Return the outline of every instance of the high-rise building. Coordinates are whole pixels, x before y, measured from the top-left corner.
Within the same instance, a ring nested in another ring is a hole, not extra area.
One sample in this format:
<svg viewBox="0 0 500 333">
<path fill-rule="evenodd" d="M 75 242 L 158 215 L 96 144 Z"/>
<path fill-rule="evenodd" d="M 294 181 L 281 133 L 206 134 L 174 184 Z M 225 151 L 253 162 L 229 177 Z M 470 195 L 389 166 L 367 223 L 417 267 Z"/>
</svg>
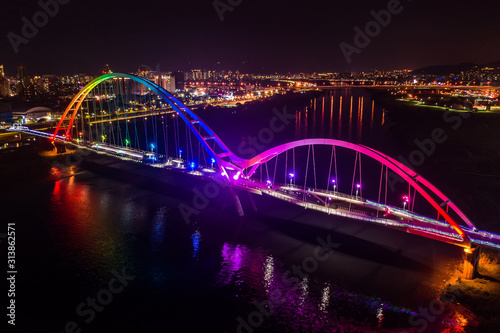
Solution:
<svg viewBox="0 0 500 333">
<path fill-rule="evenodd" d="M 184 73 L 180 71 L 178 71 L 173 73 L 175 84 L 175 88 L 179 90 L 183 90 L 184 88 L 184 81 L 185 83 L 184 77 Z"/>
<path fill-rule="evenodd" d="M 17 80 L 16 91 L 17 95 L 22 96 L 25 94 L 26 80 L 27 80 L 26 69 L 21 64 L 17 69 Z"/>
<path fill-rule="evenodd" d="M 6 97 L 10 96 L 10 85 L 9 80 L 2 75 L 0 73 L 0 97 Z"/>
<path fill-rule="evenodd" d="M 24 82 L 27 76 L 26 73 L 26 69 L 21 64 L 17 69 L 18 74 L 17 77 L 18 81 L 25 83 Z"/>
<path fill-rule="evenodd" d="M 166 90 L 173 93 L 176 89 L 175 81 L 175 77 L 174 76 L 162 74 L 163 75 L 156 75 L 154 78 L 154 82 L 161 87 Z"/>
<path fill-rule="evenodd" d="M 4 68 L 4 66 L 2 65 L 0 65 L 0 77 L 5 77 Z"/>
<path fill-rule="evenodd" d="M 166 75 L 161 75 L 161 86 L 166 90 L 172 93 L 174 93 L 176 89 L 176 85 L 175 78 L 174 76 Z"/>
</svg>

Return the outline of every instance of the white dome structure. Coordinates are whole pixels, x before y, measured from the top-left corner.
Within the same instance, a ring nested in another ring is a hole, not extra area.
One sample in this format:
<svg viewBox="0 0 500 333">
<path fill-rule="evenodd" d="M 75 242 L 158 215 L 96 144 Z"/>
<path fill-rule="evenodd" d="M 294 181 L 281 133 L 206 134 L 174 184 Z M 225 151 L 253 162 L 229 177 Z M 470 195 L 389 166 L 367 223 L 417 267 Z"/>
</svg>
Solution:
<svg viewBox="0 0 500 333">
<path fill-rule="evenodd" d="M 28 121 L 32 120 L 39 121 L 40 119 L 44 119 L 47 121 L 51 120 L 54 112 L 52 109 L 45 107 L 35 107 L 25 112 L 25 120 Z"/>
</svg>

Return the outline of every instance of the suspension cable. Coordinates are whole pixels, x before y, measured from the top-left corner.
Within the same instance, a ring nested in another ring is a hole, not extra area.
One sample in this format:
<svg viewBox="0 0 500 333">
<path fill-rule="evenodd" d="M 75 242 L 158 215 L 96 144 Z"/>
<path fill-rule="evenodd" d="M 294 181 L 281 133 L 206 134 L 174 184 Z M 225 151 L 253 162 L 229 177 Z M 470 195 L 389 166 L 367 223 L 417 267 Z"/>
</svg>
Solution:
<svg viewBox="0 0 500 333">
<path fill-rule="evenodd" d="M 332 146 L 332 149 L 330 163 L 328 177 L 327 181 L 327 185 L 326 189 L 328 192 L 329 188 L 330 180 L 331 176 L 331 172 L 333 160 L 334 148 L 336 146 Z"/>
</svg>

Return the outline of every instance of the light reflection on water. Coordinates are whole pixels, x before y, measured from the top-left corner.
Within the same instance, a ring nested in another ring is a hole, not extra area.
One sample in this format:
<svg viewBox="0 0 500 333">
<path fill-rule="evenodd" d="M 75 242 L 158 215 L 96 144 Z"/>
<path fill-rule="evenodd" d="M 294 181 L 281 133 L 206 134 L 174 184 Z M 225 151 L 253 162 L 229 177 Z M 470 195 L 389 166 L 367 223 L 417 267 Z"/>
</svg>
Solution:
<svg viewBox="0 0 500 333">
<path fill-rule="evenodd" d="M 273 280 L 274 268 L 274 260 L 273 258 L 270 254 L 266 259 L 266 261 L 264 267 L 265 272 L 264 275 L 264 282 L 266 290 L 266 294 L 270 292 L 270 286 Z"/>
<path fill-rule="evenodd" d="M 324 287 L 322 295 L 321 304 L 319 305 L 319 309 L 324 312 L 328 312 L 327 309 L 330 299 L 330 285 L 328 284 Z"/>
<path fill-rule="evenodd" d="M 166 207 L 161 207 L 155 214 L 153 220 L 153 227 L 151 235 L 152 239 L 152 247 L 154 253 L 158 252 L 161 245 L 165 238 L 165 229 L 166 211 Z"/>
<path fill-rule="evenodd" d="M 273 310 L 272 316 L 266 318 L 263 328 L 297 331 L 348 329 L 366 325 L 374 329 L 385 327 L 384 313 L 390 311 L 392 319 L 407 323 L 410 311 L 392 306 L 386 302 L 348 290 L 332 281 L 321 281 L 314 278 L 314 274 L 307 276 L 299 275 L 264 248 L 254 248 L 248 245 L 226 241 L 220 244 L 218 259 L 209 252 L 204 253 L 201 225 L 193 225 L 187 235 L 172 228 L 171 209 L 167 206 L 148 207 L 147 202 L 133 199 L 120 201 L 116 194 L 109 191 L 94 191 L 90 185 L 69 179 L 60 181 L 55 184 L 51 199 L 58 204 L 58 229 L 63 229 L 70 237 L 70 243 L 62 242 L 71 250 L 81 251 L 77 264 L 90 271 L 108 272 L 127 260 L 130 251 L 142 251 L 140 242 L 129 249 L 131 241 L 146 232 L 150 250 L 134 255 L 128 265 L 142 267 L 140 271 L 154 288 L 167 288 L 175 279 L 175 274 L 195 274 L 194 265 L 206 266 L 207 262 L 220 262 L 214 277 L 204 271 L 198 271 L 197 279 L 213 281 L 216 290 L 229 290 L 239 311 L 244 315 L 255 301 L 268 303 Z M 177 234 L 168 242 L 167 229 Z M 107 274 L 98 274 L 99 279 L 106 283 Z M 190 243 L 188 248 L 182 246 L 184 242 Z M 206 238 L 211 243 L 217 240 Z M 76 239 L 81 243 L 75 244 Z"/>
<path fill-rule="evenodd" d="M 314 279 L 310 276 L 305 276 L 300 279 L 277 259 L 262 249 L 253 249 L 241 244 L 232 244 L 225 242 L 221 249 L 221 264 L 216 285 L 220 287 L 233 287 L 235 301 L 251 304 L 256 301 L 260 304 L 267 304 L 272 311 L 272 315 L 263 326 L 269 328 L 274 326 L 297 331 L 324 331 L 353 328 L 359 325 L 368 325 L 371 329 L 384 328 L 384 312 L 391 312 L 392 319 L 408 322 L 407 318 L 412 314 L 410 310 L 393 306 L 376 298 L 352 292 L 328 282 L 324 282 Z"/>
<path fill-rule="evenodd" d="M 201 235 L 199 230 L 195 230 L 197 231 L 195 233 L 191 235 L 191 238 L 193 246 L 193 258 L 195 258 L 198 262 L 199 257 L 200 245 L 201 239 Z"/>
<path fill-rule="evenodd" d="M 243 256 L 248 250 L 246 247 L 238 245 L 231 247 L 228 243 L 224 243 L 222 250 L 222 261 L 221 263 L 222 267 L 219 273 L 218 281 L 221 286 L 227 285 L 231 283 L 238 285 L 242 283 L 240 269 L 242 268 Z"/>
<path fill-rule="evenodd" d="M 361 143 L 364 137 L 368 137 L 373 134 L 383 126 L 385 122 L 385 110 L 375 104 L 369 95 L 360 90 L 347 88 L 345 89 L 336 89 L 318 97 L 312 99 L 308 106 L 295 112 L 295 139 L 310 137 L 326 137 L 344 140 L 352 142 Z M 319 127 L 317 122 L 320 122 Z"/>
</svg>

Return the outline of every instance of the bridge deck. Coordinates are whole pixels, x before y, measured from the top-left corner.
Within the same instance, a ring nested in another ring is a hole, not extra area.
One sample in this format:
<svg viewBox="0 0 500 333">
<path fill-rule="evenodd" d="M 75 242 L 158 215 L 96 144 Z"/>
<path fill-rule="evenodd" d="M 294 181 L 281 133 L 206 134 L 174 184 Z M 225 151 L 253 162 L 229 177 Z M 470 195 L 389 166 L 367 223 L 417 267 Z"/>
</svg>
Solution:
<svg viewBox="0 0 500 333">
<path fill-rule="evenodd" d="M 449 243 L 461 246 L 462 237 L 447 223 L 433 219 L 396 207 L 383 204 L 359 197 L 335 191 L 329 191 L 318 189 L 306 189 L 291 185 L 265 184 L 241 176 L 237 182 L 231 185 L 253 193 L 268 195 L 308 209 L 312 209 L 323 213 L 355 219 L 388 227 Z M 72 145 L 81 149 L 88 149 L 96 152 L 130 160 L 141 161 L 148 152 L 124 148 L 109 147 L 105 145 L 88 146 L 66 141 L 63 136 L 57 135 L 56 141 Z M 210 168 L 201 169 L 194 172 L 188 168 L 187 162 L 180 159 L 176 160 L 171 159 L 167 162 L 154 164 L 153 167 L 174 168 L 179 169 L 194 176 L 226 183 L 228 179 Z M 467 226 L 460 226 L 472 243 L 500 250 L 500 235 L 485 231 L 472 229 Z M 6 130 L 29 134 L 50 139 L 54 136 L 45 132 L 30 129 L 24 126 L 14 126 Z"/>
</svg>

